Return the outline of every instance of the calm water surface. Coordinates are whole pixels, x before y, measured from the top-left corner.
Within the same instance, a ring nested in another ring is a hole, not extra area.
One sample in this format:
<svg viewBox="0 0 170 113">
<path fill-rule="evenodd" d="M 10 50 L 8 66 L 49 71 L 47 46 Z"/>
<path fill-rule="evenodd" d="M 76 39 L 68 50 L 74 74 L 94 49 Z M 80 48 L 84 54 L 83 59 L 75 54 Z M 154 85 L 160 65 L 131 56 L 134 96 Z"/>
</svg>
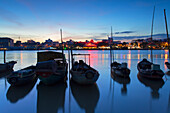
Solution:
<svg viewBox="0 0 170 113">
<path fill-rule="evenodd" d="M 164 76 L 162 81 L 157 82 L 139 78 L 137 68 L 137 63 L 144 58 L 150 59 L 150 51 L 146 50 L 118 50 L 114 51 L 114 57 L 116 61 L 121 62 L 127 62 L 128 66 L 131 70 L 130 76 L 130 80 L 126 80 L 118 79 L 113 80 L 111 77 L 110 68 L 110 51 L 104 50 L 96 50 L 78 51 L 72 51 L 75 53 L 87 53 L 91 54 L 90 58 L 90 62 L 91 66 L 98 70 L 100 74 L 100 76 L 96 84 L 91 86 L 80 86 L 69 80 L 64 84 L 57 84 L 53 86 L 46 86 L 41 84 L 39 80 L 35 81 L 35 83 L 20 87 L 11 87 L 5 79 L 1 77 L 0 80 L 0 113 L 64 113 L 62 112 L 69 113 L 170 113 L 170 76 L 166 75 Z M 20 69 L 30 65 L 36 65 L 37 59 L 37 51 L 7 51 L 7 61 L 16 60 L 19 62 L 15 65 L 14 70 Z M 154 62 L 160 64 L 162 70 L 166 73 L 168 70 L 164 64 L 164 62 L 168 61 L 168 51 L 160 50 L 153 50 Z M 3 53 L 4 52 L 0 51 L 0 62 L 3 63 Z M 65 51 L 67 59 L 68 57 L 67 51 Z M 83 57 L 79 57 L 75 59 L 83 59 Z"/>
</svg>

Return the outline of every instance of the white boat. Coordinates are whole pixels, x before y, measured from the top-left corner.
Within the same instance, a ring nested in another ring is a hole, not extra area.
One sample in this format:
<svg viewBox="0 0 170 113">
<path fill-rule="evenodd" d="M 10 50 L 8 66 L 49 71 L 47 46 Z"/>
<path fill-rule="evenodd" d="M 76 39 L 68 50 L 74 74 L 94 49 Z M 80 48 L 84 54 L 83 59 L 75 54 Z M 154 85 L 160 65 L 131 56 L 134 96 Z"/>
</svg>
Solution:
<svg viewBox="0 0 170 113">
<path fill-rule="evenodd" d="M 83 84 L 94 84 L 98 79 L 99 75 L 98 71 L 93 68 L 89 65 L 86 64 L 83 60 L 79 60 L 79 62 L 75 61 L 74 63 L 73 61 L 72 68 L 70 71 L 72 76 L 72 80 L 76 82 L 76 83 Z M 75 55 L 90 55 L 88 54 L 72 54 Z"/>
<path fill-rule="evenodd" d="M 14 65 L 18 62 L 14 61 L 12 61 L 2 64 L 0 64 L 0 70 L 1 74 L 3 72 L 9 71 L 13 71 L 13 69 Z"/>
</svg>

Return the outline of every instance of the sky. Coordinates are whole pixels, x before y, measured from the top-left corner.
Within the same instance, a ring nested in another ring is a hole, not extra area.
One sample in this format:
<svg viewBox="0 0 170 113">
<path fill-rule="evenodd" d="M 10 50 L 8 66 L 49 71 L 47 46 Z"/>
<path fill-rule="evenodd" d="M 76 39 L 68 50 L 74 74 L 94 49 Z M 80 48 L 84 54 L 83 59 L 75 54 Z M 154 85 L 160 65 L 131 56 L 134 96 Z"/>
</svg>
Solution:
<svg viewBox="0 0 170 113">
<path fill-rule="evenodd" d="M 166 13 L 167 17 L 168 27 L 170 26 L 170 0 L 0 0 L 0 37 L 8 37 L 12 38 L 16 41 L 20 39 L 22 41 L 26 41 L 31 39 L 36 41 L 43 42 L 49 38 L 55 41 L 60 41 L 60 29 L 64 30 L 63 31 L 63 40 L 66 41 L 71 39 L 77 41 L 83 41 L 91 39 L 98 40 L 106 39 L 110 35 L 112 25 L 113 31 L 113 36 L 114 40 L 128 41 L 133 39 L 140 38 L 145 38 L 150 36 L 152 19 L 154 5 L 155 7 L 154 29 L 153 32 L 155 38 L 166 38 L 166 33 L 164 15 L 164 9 L 166 9 Z"/>
</svg>

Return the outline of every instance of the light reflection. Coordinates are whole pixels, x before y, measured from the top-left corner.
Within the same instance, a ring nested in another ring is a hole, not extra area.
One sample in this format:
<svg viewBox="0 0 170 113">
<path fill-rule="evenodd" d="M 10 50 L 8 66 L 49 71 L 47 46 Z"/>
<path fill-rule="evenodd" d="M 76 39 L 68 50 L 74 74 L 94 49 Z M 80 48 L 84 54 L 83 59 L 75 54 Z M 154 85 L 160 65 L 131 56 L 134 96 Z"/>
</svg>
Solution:
<svg viewBox="0 0 170 113">
<path fill-rule="evenodd" d="M 138 54 L 138 59 L 140 59 L 140 54 Z"/>
<path fill-rule="evenodd" d="M 23 53 L 21 51 L 20 56 L 20 61 L 22 65 L 23 62 Z"/>
<path fill-rule="evenodd" d="M 123 59 L 125 59 L 125 55 L 123 55 Z"/>
<path fill-rule="evenodd" d="M 148 54 L 148 59 L 150 59 L 150 54 Z"/>
</svg>

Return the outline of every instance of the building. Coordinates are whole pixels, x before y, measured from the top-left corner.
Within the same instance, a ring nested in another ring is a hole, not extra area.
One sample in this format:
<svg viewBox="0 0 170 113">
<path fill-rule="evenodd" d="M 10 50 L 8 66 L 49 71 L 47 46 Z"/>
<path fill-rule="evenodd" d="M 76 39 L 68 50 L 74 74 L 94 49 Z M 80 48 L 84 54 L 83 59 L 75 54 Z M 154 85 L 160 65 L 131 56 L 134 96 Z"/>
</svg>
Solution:
<svg viewBox="0 0 170 113">
<path fill-rule="evenodd" d="M 7 49 L 14 46 L 14 40 L 10 38 L 6 37 L 0 37 L 0 48 L 7 48 Z"/>
</svg>

